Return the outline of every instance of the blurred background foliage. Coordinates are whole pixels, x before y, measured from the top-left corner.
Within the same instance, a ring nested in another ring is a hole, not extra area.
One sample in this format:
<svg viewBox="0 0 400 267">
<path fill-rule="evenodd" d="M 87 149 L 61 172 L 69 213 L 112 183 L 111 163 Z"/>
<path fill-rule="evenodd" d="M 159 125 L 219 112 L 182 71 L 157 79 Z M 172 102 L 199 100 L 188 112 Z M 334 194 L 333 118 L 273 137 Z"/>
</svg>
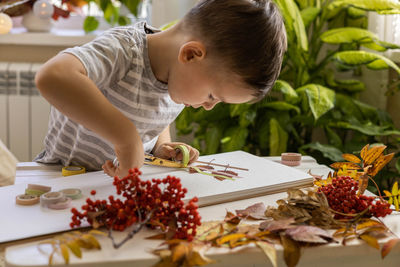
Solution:
<svg viewBox="0 0 400 267">
<path fill-rule="evenodd" d="M 359 94 L 367 88 L 361 80 L 363 66 L 377 71 L 390 68 L 400 74 L 400 68 L 393 62 L 379 53 L 391 49 L 399 49 L 399 46 L 379 40 L 375 34 L 367 30 L 368 22 L 368 12 L 376 12 L 380 14 L 400 14 L 400 3 L 389 0 L 275 0 L 284 18 L 288 39 L 288 46 L 279 79 L 270 93 L 265 99 L 253 105 L 245 104 L 231 105 L 220 103 L 212 110 L 185 108 L 176 121 L 178 135 L 193 135 L 192 145 L 200 150 L 202 155 L 238 150 L 242 150 L 261 156 L 276 156 L 286 151 L 295 152 L 313 156 L 321 165 L 343 160 L 342 153 L 358 153 L 365 144 L 384 144 L 388 146 L 388 152 L 396 152 L 394 160 L 375 179 L 381 189 L 390 189 L 392 185 L 400 176 L 400 130 L 396 128 L 388 113 L 359 100 Z M 368 189 L 376 193 L 374 186 Z"/>
</svg>

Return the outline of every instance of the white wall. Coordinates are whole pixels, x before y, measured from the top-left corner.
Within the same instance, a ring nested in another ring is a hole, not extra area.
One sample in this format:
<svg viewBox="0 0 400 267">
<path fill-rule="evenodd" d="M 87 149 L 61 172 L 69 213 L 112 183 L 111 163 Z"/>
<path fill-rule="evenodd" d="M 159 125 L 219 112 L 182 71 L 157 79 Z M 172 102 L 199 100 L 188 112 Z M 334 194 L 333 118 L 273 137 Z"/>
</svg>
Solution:
<svg viewBox="0 0 400 267">
<path fill-rule="evenodd" d="M 194 6 L 197 0 L 152 0 L 153 4 L 152 9 L 152 26 L 156 27 L 160 27 L 162 25 L 172 21 L 178 19 L 182 18 L 190 8 Z"/>
</svg>

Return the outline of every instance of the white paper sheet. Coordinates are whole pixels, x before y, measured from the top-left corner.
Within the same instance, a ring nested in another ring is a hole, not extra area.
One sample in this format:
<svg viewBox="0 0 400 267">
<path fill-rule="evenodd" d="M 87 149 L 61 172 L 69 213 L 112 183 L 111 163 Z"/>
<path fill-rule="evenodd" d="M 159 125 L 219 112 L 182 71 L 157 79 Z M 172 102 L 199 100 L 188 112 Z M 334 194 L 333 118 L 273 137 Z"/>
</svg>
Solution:
<svg viewBox="0 0 400 267">
<path fill-rule="evenodd" d="M 287 188 L 312 185 L 312 177 L 308 174 L 293 168 L 241 151 L 230 152 L 200 157 L 201 162 L 213 160 L 214 163 L 230 165 L 249 169 L 249 171 L 234 170 L 242 178 L 238 178 L 233 181 L 229 180 L 220 181 L 210 176 L 199 174 L 191 174 L 184 170 L 152 166 L 145 166 L 141 169 L 142 173 L 141 179 L 164 178 L 169 175 L 181 178 L 182 186 L 188 188 L 187 199 L 197 196 L 199 200 L 199 206 L 209 205 L 241 199 L 286 190 Z M 71 219 L 71 210 L 52 210 L 43 208 L 38 204 L 31 206 L 20 206 L 15 203 L 15 196 L 23 194 L 27 186 L 25 183 L 11 186 L 0 187 L 0 206 L 3 214 L 0 219 L 0 243 L 15 240 L 52 233 L 68 230 Z M 100 171 L 48 180 L 45 185 L 52 187 L 52 191 L 57 191 L 67 188 L 78 188 L 82 190 L 83 198 L 72 201 L 74 207 L 80 209 L 93 188 L 97 191 L 96 199 L 105 199 L 110 195 L 116 196 L 112 178 Z M 216 167 L 215 170 L 223 170 L 223 167 Z"/>
</svg>

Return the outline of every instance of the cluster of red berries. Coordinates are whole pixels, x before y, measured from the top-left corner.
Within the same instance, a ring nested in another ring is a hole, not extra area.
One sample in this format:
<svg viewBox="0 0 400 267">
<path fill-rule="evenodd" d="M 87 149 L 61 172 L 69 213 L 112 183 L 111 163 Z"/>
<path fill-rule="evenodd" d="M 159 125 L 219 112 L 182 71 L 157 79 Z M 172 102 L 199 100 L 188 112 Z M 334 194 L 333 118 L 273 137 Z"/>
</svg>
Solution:
<svg viewBox="0 0 400 267">
<path fill-rule="evenodd" d="M 371 215 L 377 217 L 384 217 L 392 212 L 390 208 L 390 204 L 385 201 L 383 202 L 379 200 L 375 201 L 375 197 L 362 195 L 357 196 L 358 182 L 350 177 L 346 176 L 340 176 L 332 179 L 332 183 L 322 187 L 318 188 L 318 192 L 324 193 L 327 198 L 330 208 L 338 212 L 348 214 L 354 214 L 359 213 L 365 210 L 370 206 L 370 209 L 367 215 Z M 335 214 L 335 219 L 347 218 L 351 217 L 339 214 Z"/>
<path fill-rule="evenodd" d="M 87 219 L 88 223 L 94 226 L 105 226 L 114 230 L 122 231 L 133 224 L 142 222 L 148 217 L 147 225 L 153 228 L 160 227 L 164 230 L 171 232 L 175 231 L 174 238 L 186 239 L 191 241 L 196 234 L 196 227 L 201 225 L 201 218 L 198 212 L 197 197 L 193 198 L 185 205 L 183 199 L 188 190 L 182 187 L 180 179 L 172 176 L 168 176 L 163 179 L 153 179 L 150 181 L 142 181 L 138 176 L 142 173 L 137 169 L 132 169 L 126 177 L 122 178 L 114 177 L 113 184 L 116 188 L 117 195 L 122 195 L 122 199 L 110 195 L 107 200 L 93 200 L 89 198 L 86 200 L 86 204 L 82 206 L 82 213 L 75 208 L 71 208 L 72 216 L 71 228 L 80 226 L 83 219 Z M 93 189 L 90 193 L 94 196 L 97 192 Z"/>
</svg>

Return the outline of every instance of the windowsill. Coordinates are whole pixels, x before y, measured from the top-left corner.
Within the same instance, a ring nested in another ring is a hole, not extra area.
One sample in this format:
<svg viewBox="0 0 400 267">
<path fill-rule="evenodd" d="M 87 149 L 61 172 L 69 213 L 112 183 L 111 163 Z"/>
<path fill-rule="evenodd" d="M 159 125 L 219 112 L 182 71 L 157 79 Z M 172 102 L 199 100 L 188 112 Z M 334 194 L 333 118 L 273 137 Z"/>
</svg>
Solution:
<svg viewBox="0 0 400 267">
<path fill-rule="evenodd" d="M 94 32 L 89 34 L 85 34 L 84 30 L 66 29 L 60 29 L 54 28 L 49 32 L 28 32 L 23 26 L 18 28 L 13 28 L 10 33 L 4 35 L 0 35 L 0 45 L 22 45 L 45 46 L 72 46 L 81 45 L 86 43 L 94 39 L 100 32 Z"/>
</svg>

